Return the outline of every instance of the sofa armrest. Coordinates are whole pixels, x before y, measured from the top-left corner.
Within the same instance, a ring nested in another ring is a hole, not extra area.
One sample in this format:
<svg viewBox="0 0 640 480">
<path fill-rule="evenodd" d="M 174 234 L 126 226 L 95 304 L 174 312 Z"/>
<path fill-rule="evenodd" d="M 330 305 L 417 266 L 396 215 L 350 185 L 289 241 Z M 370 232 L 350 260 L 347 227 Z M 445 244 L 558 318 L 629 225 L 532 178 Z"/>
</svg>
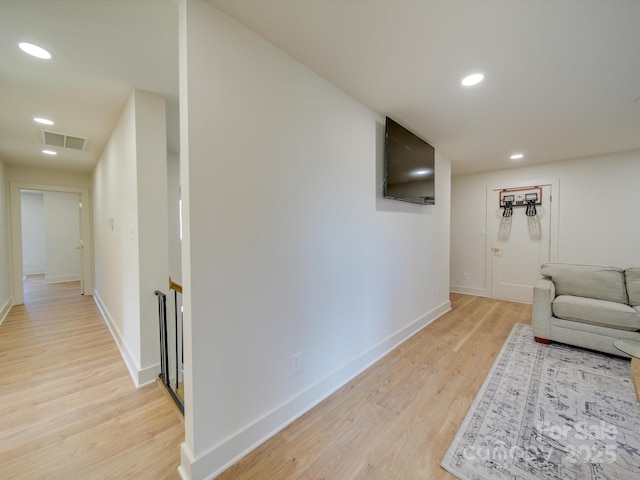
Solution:
<svg viewBox="0 0 640 480">
<path fill-rule="evenodd" d="M 555 285 L 550 279 L 542 277 L 538 280 L 534 286 L 532 312 L 532 317 L 533 333 L 535 337 L 550 340 L 551 332 L 552 303 L 555 298 Z"/>
</svg>

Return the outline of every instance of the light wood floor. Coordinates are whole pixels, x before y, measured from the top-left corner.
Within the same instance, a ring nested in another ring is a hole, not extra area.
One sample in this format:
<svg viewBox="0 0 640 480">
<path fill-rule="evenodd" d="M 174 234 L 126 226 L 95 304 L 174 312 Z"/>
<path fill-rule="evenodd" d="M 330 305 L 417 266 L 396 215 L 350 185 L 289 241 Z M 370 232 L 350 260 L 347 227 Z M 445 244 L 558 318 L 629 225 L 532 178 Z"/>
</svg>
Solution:
<svg viewBox="0 0 640 480">
<path fill-rule="evenodd" d="M 477 297 L 451 294 L 453 311 L 440 318 L 288 427 L 218 477 L 219 480 L 320 480 L 426 480 L 455 478 L 439 466 L 441 460 L 512 327 L 516 322 L 530 324 L 532 306 Z"/>
<path fill-rule="evenodd" d="M 29 277 L 25 284 L 25 305 L 14 307 L 0 327 L 0 479 L 178 479 L 177 469 L 180 460 L 179 445 L 184 439 L 184 420 L 158 384 L 153 384 L 136 390 L 118 350 L 91 296 L 80 296 L 78 282 L 45 285 L 41 277 Z"/>
<path fill-rule="evenodd" d="M 44 285 L 41 279 L 25 283 L 25 306 L 15 307 L 0 328 L 0 478 L 25 479 L 178 479 L 179 445 L 184 439 L 184 422 L 158 384 L 135 390 L 119 353 L 90 296 L 79 296 L 77 283 Z M 314 480 L 399 480 L 454 479 L 438 466 L 514 322 L 530 323 L 531 309 L 529 305 L 451 294 L 453 309 L 221 475 L 218 480 Z"/>
</svg>

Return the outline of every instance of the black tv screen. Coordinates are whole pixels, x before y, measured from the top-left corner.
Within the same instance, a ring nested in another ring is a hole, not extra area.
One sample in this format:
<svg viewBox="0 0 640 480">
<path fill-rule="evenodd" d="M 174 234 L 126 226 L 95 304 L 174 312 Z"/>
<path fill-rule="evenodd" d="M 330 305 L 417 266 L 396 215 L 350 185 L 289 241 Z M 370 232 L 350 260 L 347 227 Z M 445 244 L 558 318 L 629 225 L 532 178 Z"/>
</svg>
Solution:
<svg viewBox="0 0 640 480">
<path fill-rule="evenodd" d="M 435 205 L 435 149 L 429 144 L 387 116 L 385 132 L 385 166 L 383 186 L 384 197 L 409 202 L 425 205 Z"/>
</svg>

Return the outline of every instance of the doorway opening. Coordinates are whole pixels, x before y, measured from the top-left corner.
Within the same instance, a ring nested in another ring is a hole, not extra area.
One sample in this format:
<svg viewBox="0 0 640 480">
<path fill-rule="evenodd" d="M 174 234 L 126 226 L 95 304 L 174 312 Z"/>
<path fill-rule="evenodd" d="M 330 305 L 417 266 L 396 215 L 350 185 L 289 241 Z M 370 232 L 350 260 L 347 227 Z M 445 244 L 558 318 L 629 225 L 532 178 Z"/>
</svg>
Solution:
<svg viewBox="0 0 640 480">
<path fill-rule="evenodd" d="M 13 281 L 13 305 L 23 304 L 25 295 L 24 282 L 31 275 L 41 275 L 43 283 L 76 282 L 78 293 L 93 295 L 91 235 L 91 221 L 89 209 L 89 190 L 82 188 L 12 183 L 10 184 L 11 234 Z"/>
<path fill-rule="evenodd" d="M 80 294 L 84 294 L 82 264 L 81 210 L 80 193 L 59 192 L 22 189 L 20 193 L 22 232 L 23 283 L 28 284 L 32 289 L 40 284 L 67 283 L 74 285 Z M 24 288 L 25 298 L 28 289 Z"/>
</svg>

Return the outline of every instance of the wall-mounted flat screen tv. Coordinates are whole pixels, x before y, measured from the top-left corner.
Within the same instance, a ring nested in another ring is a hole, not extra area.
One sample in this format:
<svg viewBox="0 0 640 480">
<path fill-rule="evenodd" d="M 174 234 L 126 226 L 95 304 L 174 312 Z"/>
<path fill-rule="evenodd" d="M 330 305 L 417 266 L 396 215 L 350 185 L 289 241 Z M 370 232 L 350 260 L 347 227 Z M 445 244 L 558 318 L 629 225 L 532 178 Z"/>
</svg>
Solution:
<svg viewBox="0 0 640 480">
<path fill-rule="evenodd" d="M 384 197 L 392 199 L 426 205 L 435 205 L 435 148 L 387 116 L 385 132 L 385 162 L 383 187 Z"/>
</svg>

